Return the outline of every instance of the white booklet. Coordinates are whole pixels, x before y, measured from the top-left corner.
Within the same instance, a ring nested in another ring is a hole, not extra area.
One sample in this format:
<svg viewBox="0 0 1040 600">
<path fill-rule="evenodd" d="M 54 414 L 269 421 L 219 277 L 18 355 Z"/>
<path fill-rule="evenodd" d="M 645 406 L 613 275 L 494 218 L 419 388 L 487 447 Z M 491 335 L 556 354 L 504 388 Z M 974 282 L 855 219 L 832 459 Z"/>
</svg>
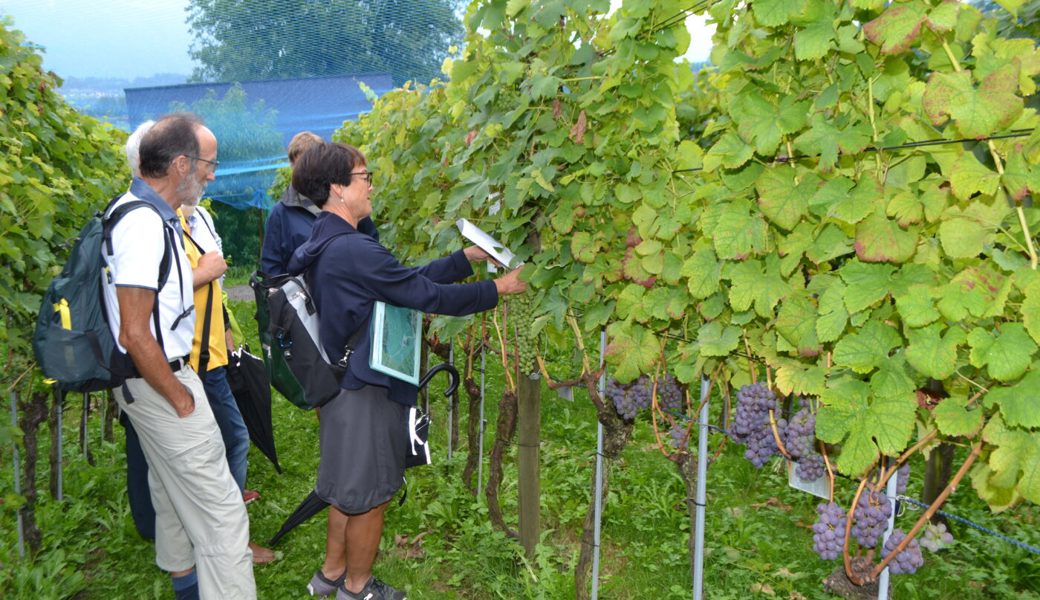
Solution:
<svg viewBox="0 0 1040 600">
<path fill-rule="evenodd" d="M 462 235 L 489 254 L 494 260 L 509 269 L 519 266 L 519 262 L 511 251 L 484 231 L 464 218 L 459 218 L 456 224 Z"/>
</svg>

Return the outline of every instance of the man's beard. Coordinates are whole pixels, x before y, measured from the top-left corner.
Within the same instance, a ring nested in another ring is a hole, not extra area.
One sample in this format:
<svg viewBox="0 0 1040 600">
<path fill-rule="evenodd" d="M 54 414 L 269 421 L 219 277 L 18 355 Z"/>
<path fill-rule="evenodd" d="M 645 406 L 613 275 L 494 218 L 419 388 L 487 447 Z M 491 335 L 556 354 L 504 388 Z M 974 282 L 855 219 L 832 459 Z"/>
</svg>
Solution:
<svg viewBox="0 0 1040 600">
<path fill-rule="evenodd" d="M 198 205 L 205 191 L 206 184 L 197 179 L 195 170 L 188 177 L 181 181 L 176 190 L 177 195 L 182 198 L 182 205 L 192 206 L 193 207 Z"/>
</svg>

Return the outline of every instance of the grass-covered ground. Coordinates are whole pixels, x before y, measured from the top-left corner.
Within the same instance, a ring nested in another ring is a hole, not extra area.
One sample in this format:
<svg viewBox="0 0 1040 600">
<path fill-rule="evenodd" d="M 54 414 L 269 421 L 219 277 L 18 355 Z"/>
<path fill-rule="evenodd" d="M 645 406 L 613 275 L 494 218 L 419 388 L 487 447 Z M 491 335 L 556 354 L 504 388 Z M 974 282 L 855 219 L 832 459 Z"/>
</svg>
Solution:
<svg viewBox="0 0 1040 600">
<path fill-rule="evenodd" d="M 461 483 L 466 448 L 459 449 L 446 461 L 446 402 L 438 393 L 433 395 L 435 465 L 409 471 L 407 503 L 390 508 L 376 575 L 408 590 L 412 599 L 571 598 L 581 525 L 590 497 L 596 430 L 593 409 L 581 392 L 570 402 L 543 388 L 541 464 L 542 541 L 535 561 L 524 561 L 519 545 L 491 527 L 483 498 L 473 497 Z M 79 396 L 72 396 L 65 413 L 65 503 L 56 503 L 43 492 L 36 516 L 45 535 L 44 550 L 30 563 L 16 556 L 10 453 L 0 458 L 0 486 L 5 496 L 0 512 L 0 599 L 84 598 L 172 598 L 167 578 L 154 566 L 152 545 L 136 536 L 126 499 L 121 428 L 116 427 L 116 443 L 100 442 L 98 417 L 90 419 L 90 446 L 96 465 L 88 465 L 78 446 Z M 709 470 L 705 576 L 705 597 L 712 599 L 777 598 L 830 598 L 820 584 L 838 563 L 820 561 L 811 550 L 811 530 L 817 499 L 789 488 L 779 460 L 758 471 L 742 458 L 743 448 L 730 443 Z M 612 599 L 680 599 L 692 597 L 684 487 L 675 467 L 660 455 L 647 420 L 642 416 L 631 443 L 613 468 L 602 528 L 600 597 Z M 892 599 L 956 598 L 965 600 L 1040 598 L 1040 557 L 955 523 L 956 543 L 938 554 L 926 554 L 926 566 L 915 576 L 893 576 Z M 280 476 L 260 453 L 251 449 L 249 486 L 262 492 L 262 499 L 249 507 L 253 540 L 266 541 L 312 487 L 317 465 L 317 423 L 315 417 L 276 397 L 274 407 L 275 433 L 283 472 Z M 306 582 L 324 558 L 324 514 L 295 529 L 278 547 L 280 560 L 254 570 L 260 599 L 306 598 Z M 1040 508 L 1028 505 L 1000 515 L 991 515 L 965 482 L 946 509 L 1040 547 Z M 486 412 L 489 433 L 484 454 L 490 450 L 502 380 L 493 360 L 489 360 Z M 507 519 L 516 524 L 515 447 L 500 494 Z M 253 326 L 251 303 L 235 302 L 233 308 L 246 330 Z M 46 490 L 46 435 L 41 440 L 40 489 Z M 846 505 L 854 488 L 847 482 L 839 482 L 839 499 Z M 898 523 L 907 529 L 919 512 L 909 509 Z M 910 496 L 920 488 L 912 472 Z M 445 380 L 439 376 L 431 386 L 441 390 Z"/>
</svg>

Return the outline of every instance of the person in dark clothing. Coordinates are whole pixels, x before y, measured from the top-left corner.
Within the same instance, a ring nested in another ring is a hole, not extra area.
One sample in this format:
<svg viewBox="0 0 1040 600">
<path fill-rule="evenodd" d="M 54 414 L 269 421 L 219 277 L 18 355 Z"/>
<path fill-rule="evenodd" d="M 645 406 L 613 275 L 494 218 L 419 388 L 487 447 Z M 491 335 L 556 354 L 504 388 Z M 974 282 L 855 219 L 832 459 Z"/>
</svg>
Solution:
<svg viewBox="0 0 1040 600">
<path fill-rule="evenodd" d="M 379 545 L 386 506 L 403 483 L 407 442 L 406 418 L 419 390 L 414 386 L 370 369 L 367 359 L 371 342 L 367 335 L 375 301 L 433 313 L 462 316 L 496 307 L 500 295 L 520 293 L 526 289 L 516 269 L 495 280 L 455 283 L 473 274 L 470 262 L 485 261 L 490 257 L 478 247 L 469 247 L 418 268 L 405 267 L 374 238 L 358 230 L 359 223 L 371 214 L 372 175 L 361 152 L 348 145 L 324 143 L 308 149 L 297 162 L 293 176 L 294 187 L 322 208 L 308 240 L 293 254 L 288 273 L 304 275 L 321 318 L 320 340 L 331 360 L 338 360 L 354 333 L 361 332 L 351 344 L 354 350 L 341 383 L 341 394 L 322 407 L 317 495 L 330 504 L 325 561 L 308 586 L 313 595 L 330 595 L 335 591 L 338 600 L 404 600 L 405 594 L 374 578 L 371 571 Z"/>
<path fill-rule="evenodd" d="M 266 222 L 261 252 L 261 272 L 268 275 L 280 275 L 287 273 L 289 261 L 294 251 L 309 237 L 313 223 L 320 210 L 310 199 L 302 195 L 290 184 L 273 208 Z M 295 135 L 290 142 L 288 149 L 288 158 L 293 166 L 303 152 L 314 145 L 323 143 L 322 139 L 312 132 L 306 131 Z M 374 224 L 370 218 L 365 218 L 359 224 L 359 231 L 378 239 L 378 233 Z"/>
</svg>

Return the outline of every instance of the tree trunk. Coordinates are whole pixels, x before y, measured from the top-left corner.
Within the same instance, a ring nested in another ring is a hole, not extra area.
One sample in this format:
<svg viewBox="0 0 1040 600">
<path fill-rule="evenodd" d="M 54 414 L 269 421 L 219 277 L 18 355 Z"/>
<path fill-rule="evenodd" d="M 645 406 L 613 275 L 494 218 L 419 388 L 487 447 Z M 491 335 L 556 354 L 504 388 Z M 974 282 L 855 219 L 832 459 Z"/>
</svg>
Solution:
<svg viewBox="0 0 1040 600">
<path fill-rule="evenodd" d="M 689 523 L 688 552 L 690 563 L 691 584 L 694 579 L 696 547 L 696 513 L 697 455 L 689 450 L 679 455 L 676 464 L 680 476 L 683 481 L 686 494 L 686 503 Z"/>
<path fill-rule="evenodd" d="M 489 462 L 489 475 L 485 493 L 488 505 L 489 517 L 493 525 L 504 532 L 510 537 L 518 538 L 519 534 L 507 526 L 504 520 L 498 494 L 499 489 L 503 476 L 503 461 L 506 450 L 511 443 L 516 430 L 517 420 L 517 398 L 515 392 L 505 391 L 499 404 L 495 443 L 492 449 Z"/>
<path fill-rule="evenodd" d="M 626 423 L 616 412 L 612 405 L 597 404 L 598 421 L 604 425 L 604 435 L 602 465 L 603 479 L 602 500 L 607 497 L 607 485 L 611 464 L 622 452 L 630 437 L 633 427 L 633 423 Z M 581 600 L 588 600 L 590 596 L 589 581 L 595 547 L 594 543 L 595 513 L 595 470 L 591 476 L 592 490 L 588 511 L 583 522 L 582 541 L 578 560 L 575 569 L 576 599 Z M 590 394 L 595 393 L 595 389 L 590 389 Z"/>
<path fill-rule="evenodd" d="M 114 442 L 114 424 L 117 419 L 118 411 L 118 406 L 115 401 L 114 396 L 111 390 L 105 390 L 103 402 L 104 410 L 104 415 L 102 421 L 102 437 L 107 442 Z"/>
<path fill-rule="evenodd" d="M 931 505 L 948 484 L 952 475 L 952 470 L 955 448 L 952 444 L 943 443 L 931 451 L 925 463 L 925 473 L 921 499 L 923 503 Z M 944 518 L 937 514 L 932 517 L 932 522 L 945 522 Z"/>
<path fill-rule="evenodd" d="M 468 398 L 467 453 L 466 463 L 462 475 L 462 482 L 472 494 L 476 494 L 477 486 L 474 479 L 481 456 L 480 440 L 479 436 L 481 424 L 480 419 L 480 387 L 470 376 L 462 381 Z"/>
<path fill-rule="evenodd" d="M 519 375 L 518 408 L 519 425 L 518 456 L 519 478 L 519 519 L 520 539 L 529 560 L 534 558 L 540 530 L 539 519 L 540 493 L 539 462 L 540 438 L 540 408 L 541 390 L 540 379 L 536 376 Z"/>
<path fill-rule="evenodd" d="M 50 434 L 49 463 L 49 491 L 52 499 L 60 499 L 61 495 L 60 484 L 60 479 L 62 467 L 61 463 L 62 435 L 60 418 L 64 400 L 65 393 L 54 387 L 50 395 L 53 399 L 50 408 L 47 421 Z"/>
<path fill-rule="evenodd" d="M 29 402 L 18 402 L 21 411 L 19 426 L 23 433 L 23 442 L 25 451 L 23 473 L 23 486 L 22 493 L 26 502 L 19 510 L 23 523 L 26 544 L 30 554 L 34 555 L 39 551 L 42 541 L 42 534 L 35 521 L 35 507 L 38 496 L 36 485 L 38 453 L 38 433 L 40 425 L 47 420 L 49 394 L 45 392 L 33 392 Z"/>
</svg>

